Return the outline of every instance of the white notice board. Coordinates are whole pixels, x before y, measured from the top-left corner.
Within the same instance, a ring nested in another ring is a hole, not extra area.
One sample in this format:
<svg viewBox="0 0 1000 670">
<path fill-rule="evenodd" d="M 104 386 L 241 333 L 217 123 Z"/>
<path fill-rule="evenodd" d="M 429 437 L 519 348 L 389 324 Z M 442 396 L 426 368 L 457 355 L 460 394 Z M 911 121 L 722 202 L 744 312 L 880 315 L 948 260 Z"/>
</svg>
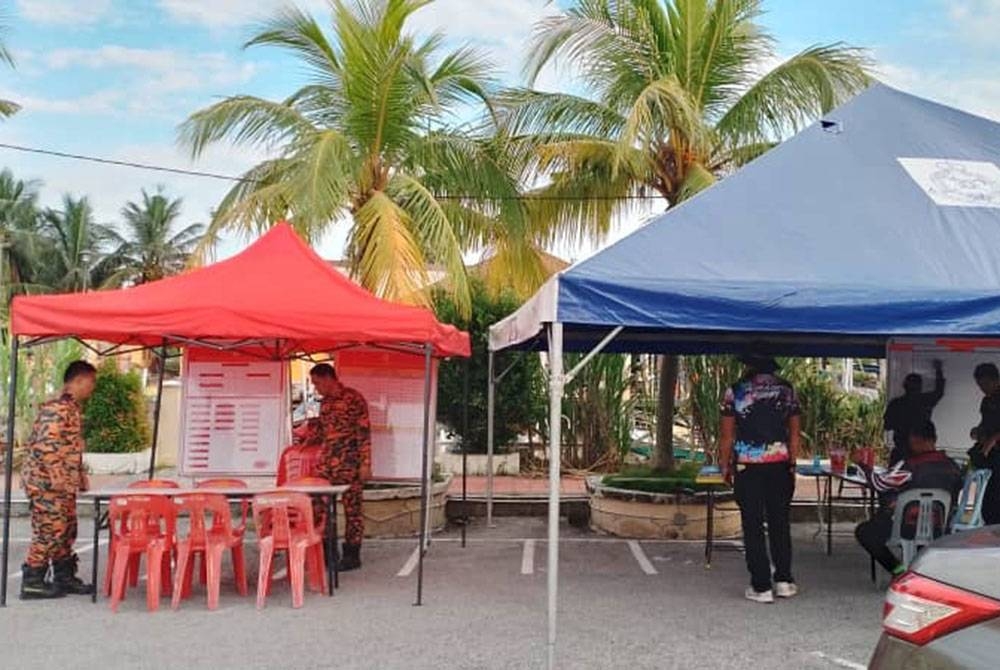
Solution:
<svg viewBox="0 0 1000 670">
<path fill-rule="evenodd" d="M 907 374 L 914 372 L 922 375 L 924 392 L 932 391 L 934 383 L 933 360 L 941 360 L 946 383 L 944 395 L 931 415 L 938 433 L 938 444 L 952 456 L 966 457 L 966 452 L 973 444 L 968 432 L 980 422 L 979 409 L 983 396 L 973 377 L 974 368 L 981 363 L 993 363 L 1000 366 L 1000 340 L 972 339 L 893 339 L 888 346 L 888 376 L 887 401 L 903 394 L 903 382 Z"/>
<path fill-rule="evenodd" d="M 419 479 L 421 475 L 424 408 L 424 357 L 420 355 L 383 351 L 349 350 L 338 353 L 335 361 L 339 379 L 347 386 L 358 390 L 367 401 L 372 429 L 372 475 L 378 479 Z M 437 360 L 432 362 L 429 449 L 429 458 L 433 459 L 436 416 Z"/>
<path fill-rule="evenodd" d="M 186 356 L 183 374 L 181 475 L 198 477 L 222 475 L 273 475 L 276 471 L 281 450 L 289 443 L 290 404 L 288 390 L 287 364 L 281 361 L 264 361 L 231 353 L 190 350 Z"/>
</svg>

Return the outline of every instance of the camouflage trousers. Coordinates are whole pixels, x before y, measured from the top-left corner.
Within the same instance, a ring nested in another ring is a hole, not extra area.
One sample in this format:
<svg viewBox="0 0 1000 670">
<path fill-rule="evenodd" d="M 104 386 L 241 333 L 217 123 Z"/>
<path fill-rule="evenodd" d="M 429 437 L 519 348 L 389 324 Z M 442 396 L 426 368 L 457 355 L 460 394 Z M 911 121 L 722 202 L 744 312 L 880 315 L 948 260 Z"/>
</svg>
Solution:
<svg viewBox="0 0 1000 670">
<path fill-rule="evenodd" d="M 72 494 L 43 492 L 30 495 L 30 512 L 32 532 L 32 538 L 26 561 L 27 565 L 34 568 L 46 567 L 50 561 L 57 561 L 73 556 L 73 546 L 77 537 L 76 496 Z"/>
<path fill-rule="evenodd" d="M 341 500 L 344 511 L 346 526 L 344 536 L 346 544 L 360 546 L 364 536 L 364 519 L 362 511 L 363 491 L 363 484 L 359 479 L 350 484 L 350 488 L 342 495 Z"/>
</svg>

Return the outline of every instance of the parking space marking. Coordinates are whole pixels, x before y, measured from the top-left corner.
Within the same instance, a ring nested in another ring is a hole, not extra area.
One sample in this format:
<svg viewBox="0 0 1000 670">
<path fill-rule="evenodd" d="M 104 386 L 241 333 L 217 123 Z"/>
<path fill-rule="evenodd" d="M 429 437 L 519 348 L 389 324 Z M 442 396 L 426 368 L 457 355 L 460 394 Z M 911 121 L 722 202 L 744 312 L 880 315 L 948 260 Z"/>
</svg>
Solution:
<svg viewBox="0 0 1000 670">
<path fill-rule="evenodd" d="M 845 668 L 849 670 L 866 670 L 866 665 L 858 663 L 845 659 L 829 655 L 820 651 L 816 651 L 811 654 L 817 658 L 828 662 L 838 667 Z"/>
<path fill-rule="evenodd" d="M 416 568 L 419 561 L 419 554 L 420 548 L 416 547 L 413 551 L 402 568 L 397 574 L 397 577 L 408 577 L 413 571 Z"/>
<path fill-rule="evenodd" d="M 526 540 L 523 546 L 523 550 L 521 568 L 521 575 L 529 575 L 534 573 L 534 561 L 536 541 L 534 540 Z"/>
<path fill-rule="evenodd" d="M 640 568 L 646 575 L 656 575 L 658 572 L 646 555 L 639 542 L 635 540 L 629 540 L 627 544 Z"/>
</svg>

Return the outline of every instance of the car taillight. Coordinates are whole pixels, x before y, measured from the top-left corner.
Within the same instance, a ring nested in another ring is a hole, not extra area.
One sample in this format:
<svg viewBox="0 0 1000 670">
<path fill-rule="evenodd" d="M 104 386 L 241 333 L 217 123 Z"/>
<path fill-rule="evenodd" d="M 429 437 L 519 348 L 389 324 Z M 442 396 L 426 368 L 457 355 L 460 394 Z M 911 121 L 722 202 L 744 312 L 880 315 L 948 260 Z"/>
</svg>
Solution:
<svg viewBox="0 0 1000 670">
<path fill-rule="evenodd" d="M 886 597 L 883 626 L 887 634 L 920 646 L 924 645 L 938 638 L 979 622 L 1000 616 L 1000 601 L 962 590 L 930 579 L 914 573 L 908 573 L 891 584 Z"/>
</svg>

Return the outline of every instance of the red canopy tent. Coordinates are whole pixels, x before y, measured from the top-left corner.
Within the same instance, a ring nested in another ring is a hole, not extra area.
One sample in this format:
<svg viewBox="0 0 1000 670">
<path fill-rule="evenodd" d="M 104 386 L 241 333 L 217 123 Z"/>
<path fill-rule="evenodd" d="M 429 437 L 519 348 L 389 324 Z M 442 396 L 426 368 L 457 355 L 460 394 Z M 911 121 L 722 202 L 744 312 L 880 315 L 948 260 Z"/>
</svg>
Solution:
<svg viewBox="0 0 1000 670">
<path fill-rule="evenodd" d="M 470 356 L 469 334 L 439 322 L 428 309 L 395 304 L 378 298 L 351 282 L 318 256 L 286 223 L 280 223 L 240 254 L 229 259 L 170 278 L 126 289 L 75 294 L 15 297 L 11 310 L 11 371 L 5 467 L 4 520 L 2 574 L 7 575 L 11 495 L 18 347 L 66 338 L 109 343 L 110 347 L 97 352 L 106 355 L 130 350 L 157 348 L 164 357 L 168 346 L 206 346 L 277 360 L 353 347 L 382 347 L 405 351 L 425 357 L 425 393 L 423 505 L 427 499 L 431 357 Z M 156 408 L 157 422 L 163 381 L 161 373 Z M 6 604 L 6 579 L 0 591 L 0 605 Z M 155 461 L 156 426 L 150 472 Z M 421 543 L 426 542 L 426 527 L 421 531 Z"/>
</svg>

